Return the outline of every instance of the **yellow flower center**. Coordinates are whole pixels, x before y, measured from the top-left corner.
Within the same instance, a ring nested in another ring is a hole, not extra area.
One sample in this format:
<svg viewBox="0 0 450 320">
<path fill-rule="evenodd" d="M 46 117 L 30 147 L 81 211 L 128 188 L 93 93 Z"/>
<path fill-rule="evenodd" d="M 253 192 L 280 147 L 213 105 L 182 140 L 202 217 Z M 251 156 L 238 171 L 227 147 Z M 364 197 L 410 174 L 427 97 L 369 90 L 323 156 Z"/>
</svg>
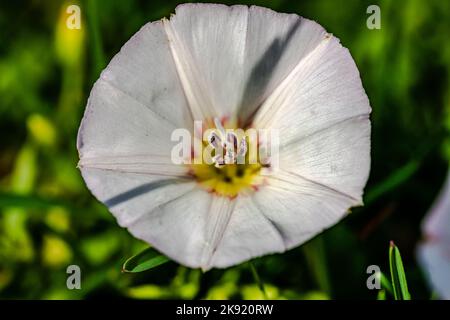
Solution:
<svg viewBox="0 0 450 320">
<path fill-rule="evenodd" d="M 232 198 L 236 197 L 239 193 L 245 190 L 251 191 L 257 189 L 258 185 L 262 183 L 262 179 L 259 175 L 261 168 L 261 164 L 227 164 L 220 168 L 213 165 L 201 164 L 192 164 L 192 174 L 202 187 L 203 187 L 208 191 L 221 196 L 226 196 Z"/>
<path fill-rule="evenodd" d="M 256 191 L 263 181 L 263 179 L 260 174 L 261 169 L 266 166 L 259 162 L 259 156 L 256 161 L 251 162 L 249 158 L 249 146 L 253 143 L 257 144 L 257 140 L 242 134 L 236 134 L 233 136 L 225 132 L 226 129 L 235 129 L 237 125 L 227 120 L 221 122 L 214 121 L 216 128 L 209 128 L 215 131 L 207 137 L 207 141 L 203 141 L 203 148 L 207 147 L 209 143 L 211 148 L 216 147 L 211 153 L 212 163 L 209 164 L 204 161 L 200 164 L 190 164 L 190 173 L 199 184 L 207 191 L 220 196 L 225 196 L 231 198 L 235 198 L 239 193 Z M 195 155 L 196 158 L 204 155 Z M 217 150 L 223 151 L 217 154 Z"/>
</svg>

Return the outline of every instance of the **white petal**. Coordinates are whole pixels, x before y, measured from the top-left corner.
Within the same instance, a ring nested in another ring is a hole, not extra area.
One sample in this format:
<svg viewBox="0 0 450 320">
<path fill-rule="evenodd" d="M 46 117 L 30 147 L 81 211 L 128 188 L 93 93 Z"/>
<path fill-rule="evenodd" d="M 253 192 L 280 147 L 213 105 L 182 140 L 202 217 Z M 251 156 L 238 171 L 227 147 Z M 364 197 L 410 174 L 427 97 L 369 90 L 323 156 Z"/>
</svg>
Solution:
<svg viewBox="0 0 450 320">
<path fill-rule="evenodd" d="M 235 207 L 222 238 L 209 264 L 205 269 L 213 267 L 223 268 L 240 263 L 251 258 L 270 253 L 279 252 L 284 250 L 283 242 L 275 226 L 264 215 L 254 203 L 250 196 L 238 196 Z"/>
<path fill-rule="evenodd" d="M 279 157 L 279 165 L 282 170 L 292 173 L 302 178 L 335 190 L 354 199 L 353 205 L 362 205 L 362 195 L 370 170 L 370 122 L 367 115 L 342 121 L 289 144 L 281 146 Z"/>
<path fill-rule="evenodd" d="M 281 145 L 293 143 L 297 140 L 316 133 L 340 122 L 360 116 L 367 116 L 371 111 L 368 99 L 362 86 L 358 70 L 348 50 L 342 47 L 338 40 L 330 35 L 322 39 L 319 45 L 304 58 L 290 73 L 264 103 L 255 117 L 254 123 L 255 127 L 279 129 Z"/>
<path fill-rule="evenodd" d="M 328 187 L 303 178 L 297 175 L 279 170 L 276 175 L 267 177 L 267 185 L 263 186 L 253 197 L 254 201 L 267 218 L 275 225 L 283 240 L 285 249 L 294 247 L 308 240 L 325 229 L 336 223 L 340 220 L 347 214 L 347 210 L 357 201 L 350 196 Z"/>
<path fill-rule="evenodd" d="M 422 229 L 426 236 L 435 239 L 446 239 L 450 244 L 450 172 L 449 172 L 444 186 L 430 211 L 427 215 L 423 223 Z"/>
<path fill-rule="evenodd" d="M 125 225 L 134 236 L 150 243 L 172 259 L 182 264 L 195 268 L 200 267 L 205 271 L 212 267 L 212 258 L 222 243 L 224 232 L 230 228 L 229 224 L 236 202 L 225 197 L 214 196 L 201 189 L 190 189 L 185 183 L 176 188 L 179 196 L 173 198 L 165 204 L 154 206 L 144 214 Z M 185 190 L 192 190 L 186 194 Z"/>
<path fill-rule="evenodd" d="M 159 177 L 146 174 L 135 174 L 92 168 L 83 168 L 82 173 L 88 187 L 98 200 L 104 203 L 114 215 L 122 227 L 127 227 L 150 213 L 156 208 L 176 199 L 185 194 L 193 190 L 196 186 L 195 182 L 175 178 Z"/>
<path fill-rule="evenodd" d="M 204 257 L 205 239 L 208 231 L 207 226 L 213 197 L 203 190 L 197 188 L 191 191 L 173 199 L 164 205 L 158 206 L 152 211 L 142 216 L 137 220 L 127 226 L 128 230 L 136 237 L 150 243 L 159 250 L 172 259 L 180 263 L 193 268 L 201 267 L 201 263 Z"/>
<path fill-rule="evenodd" d="M 205 271 L 209 268 L 212 256 L 216 251 L 221 242 L 225 232 L 229 225 L 230 219 L 233 213 L 235 206 L 235 201 L 229 199 L 224 197 L 213 196 L 210 208 L 209 207 L 205 229 L 206 230 L 205 237 L 205 245 L 202 252 L 201 266 Z"/>
<path fill-rule="evenodd" d="M 269 183 L 261 187 L 253 196 L 239 196 L 236 205 L 222 239 L 208 267 L 227 267 L 255 257 L 270 253 L 282 252 L 305 242 L 325 229 L 336 223 L 346 215 L 347 209 L 355 203 L 355 199 L 330 188 L 285 172 L 278 171 L 277 175 L 267 177 Z"/>
<path fill-rule="evenodd" d="M 86 111 L 78 135 L 78 148 L 80 156 L 79 167 L 84 168 L 94 168 L 121 172 L 140 173 L 178 177 L 184 177 L 187 171 L 185 167 L 173 164 L 171 160 L 171 149 L 174 143 L 170 141 L 171 133 L 174 128 L 172 124 L 159 116 L 151 109 L 121 91 L 117 90 L 108 83 L 101 79 L 96 82 L 91 93 Z"/>
<path fill-rule="evenodd" d="M 175 15 L 171 17 L 170 21 L 165 21 L 165 27 L 179 75 L 195 119 L 211 118 L 225 115 L 219 110 L 229 105 L 222 105 L 218 98 L 226 97 L 231 100 L 236 93 L 231 96 L 226 96 L 234 90 L 238 90 L 245 42 L 245 35 L 247 8 L 242 6 L 230 7 L 219 5 L 185 4 L 177 7 Z"/>
<path fill-rule="evenodd" d="M 292 71 L 263 104 L 255 116 L 254 125 L 259 128 L 269 128 L 278 130 L 280 143 L 280 167 L 284 170 L 295 173 L 305 178 L 349 195 L 356 200 L 354 205 L 362 203 L 362 192 L 368 177 L 370 166 L 370 126 L 369 115 L 371 111 L 367 97 L 362 86 L 357 68 L 347 49 L 343 48 L 336 38 L 329 36 L 323 38 L 318 46 L 313 49 Z"/>
<path fill-rule="evenodd" d="M 424 269 L 426 277 L 428 278 L 433 288 L 441 299 L 450 300 L 450 241 L 444 242 L 429 241 L 419 245 L 418 252 L 419 261 Z"/>
<path fill-rule="evenodd" d="M 245 83 L 240 113 L 242 119 L 250 119 L 264 101 L 289 75 L 301 61 L 307 57 L 328 35 L 322 26 L 313 21 L 294 14 L 288 14 L 278 13 L 268 9 L 254 6 L 249 9 L 248 27 L 246 39 L 246 58 L 244 68 Z"/>
<path fill-rule="evenodd" d="M 248 118 L 269 94 L 309 52 L 313 50 L 325 36 L 325 31 L 317 23 L 292 14 L 281 14 L 261 7 L 231 6 L 204 4 L 185 4 L 177 7 L 176 13 L 166 25 L 172 45 L 182 75 L 186 75 L 185 85 L 194 84 L 187 92 L 200 90 L 191 94 L 193 104 L 198 105 L 200 101 L 207 105 L 213 105 L 218 116 L 230 116 L 239 109 L 242 118 Z"/>
<path fill-rule="evenodd" d="M 198 187 L 194 181 L 183 181 L 172 179 L 165 179 L 159 180 L 148 175 L 134 174 L 87 168 L 82 170 L 83 176 L 87 184 L 98 199 L 107 205 L 122 227 L 126 227 L 132 235 L 149 243 L 175 261 L 191 267 L 201 267 L 205 254 L 209 249 L 207 236 L 214 238 L 216 243 L 220 238 L 220 230 L 211 231 L 211 225 L 207 225 L 211 214 L 219 214 L 224 212 L 210 211 L 218 207 L 212 205 L 213 196 Z M 226 228 L 226 219 L 224 224 L 219 227 Z"/>
<path fill-rule="evenodd" d="M 173 165 L 170 158 L 166 156 L 148 155 L 138 155 L 122 156 L 116 155 L 114 156 L 84 157 L 80 160 L 78 165 L 81 169 L 88 168 L 92 168 L 112 171 L 116 171 L 122 173 L 130 173 L 145 174 L 157 176 L 164 176 L 176 178 L 186 178 L 188 177 L 186 168 L 180 165 Z"/>
<path fill-rule="evenodd" d="M 170 161 L 171 149 L 174 144 L 170 139 L 175 126 L 155 113 L 151 108 L 134 99 L 130 95 L 116 89 L 107 82 L 101 79 L 96 82 L 91 92 L 87 106 L 78 135 L 78 147 L 81 163 L 86 158 L 111 158 L 115 157 L 122 158 L 118 162 L 128 157 L 129 161 L 133 161 L 132 157 L 158 157 L 169 166 L 173 163 Z"/>
<path fill-rule="evenodd" d="M 419 261 L 431 286 L 438 294 L 440 298 L 446 299 L 450 299 L 450 208 L 450 171 L 449 173 L 446 182 L 435 202 L 423 221 L 422 225 L 425 241 L 418 246 L 418 255 Z"/>
<path fill-rule="evenodd" d="M 162 121 L 171 123 L 175 128 L 192 126 L 192 119 L 173 59 L 162 21 L 145 24 L 121 49 L 119 53 L 113 58 L 101 75 L 102 80 L 109 83 L 113 88 L 124 93 L 137 102 L 149 108 L 156 118 Z M 122 105 L 123 112 L 127 112 L 127 105 Z"/>
<path fill-rule="evenodd" d="M 195 182 L 186 182 L 186 168 L 172 163 L 170 155 L 173 144 L 170 140 L 171 134 L 175 128 L 192 126 L 192 120 L 170 51 L 162 23 L 153 23 L 146 25 L 123 46 L 120 53 L 116 55 L 95 84 L 91 92 L 79 132 L 77 144 L 80 156 L 79 165 L 87 185 L 93 194 L 101 201 L 106 204 L 122 226 L 126 226 L 150 212 L 155 208 L 168 202 L 194 188 Z"/>
</svg>

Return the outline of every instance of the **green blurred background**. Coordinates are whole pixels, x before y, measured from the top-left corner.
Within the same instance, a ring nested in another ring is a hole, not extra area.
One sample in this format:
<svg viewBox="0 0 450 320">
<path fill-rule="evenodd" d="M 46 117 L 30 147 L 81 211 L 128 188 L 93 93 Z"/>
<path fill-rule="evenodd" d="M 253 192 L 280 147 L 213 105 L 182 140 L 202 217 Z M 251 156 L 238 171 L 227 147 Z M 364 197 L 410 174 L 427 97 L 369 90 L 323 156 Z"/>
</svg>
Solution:
<svg viewBox="0 0 450 320">
<path fill-rule="evenodd" d="M 225 270 L 215 270 L 205 273 L 180 266 L 173 262 L 140 274 L 121 274 L 121 266 L 125 259 L 147 247 L 118 226 L 105 207 L 94 199 L 85 186 L 77 168 L 76 135 L 90 89 L 102 70 L 125 42 L 147 22 L 159 19 L 172 13 L 177 3 L 172 1 L 86 1 L 1 1 L 0 9 L 0 298 L 74 299 L 87 298 L 186 298 L 258 299 L 263 297 L 247 263 Z M 415 248 L 421 238 L 420 223 L 444 181 L 450 157 L 450 94 L 449 85 L 450 63 L 450 1 L 381 1 L 331 0 L 311 1 L 266 0 L 238 2 L 265 6 L 281 12 L 292 12 L 317 21 L 349 48 L 357 64 L 373 110 L 372 171 L 365 195 L 365 207 L 356 209 L 342 222 L 305 245 L 283 254 L 267 256 L 253 261 L 269 297 L 277 299 L 376 299 L 377 293 L 366 288 L 366 267 L 376 263 L 388 275 L 388 240 L 394 240 L 401 250 L 412 297 L 427 300 L 432 294 L 416 261 Z M 82 272 L 82 290 L 66 289 L 66 267 L 70 264 L 80 265 Z M 68 15 L 65 11 L 69 4 L 79 4 L 82 22 L 80 30 L 68 30 L 65 24 Z M 381 30 L 369 30 L 366 26 L 368 4 L 378 4 L 381 9 Z"/>
</svg>

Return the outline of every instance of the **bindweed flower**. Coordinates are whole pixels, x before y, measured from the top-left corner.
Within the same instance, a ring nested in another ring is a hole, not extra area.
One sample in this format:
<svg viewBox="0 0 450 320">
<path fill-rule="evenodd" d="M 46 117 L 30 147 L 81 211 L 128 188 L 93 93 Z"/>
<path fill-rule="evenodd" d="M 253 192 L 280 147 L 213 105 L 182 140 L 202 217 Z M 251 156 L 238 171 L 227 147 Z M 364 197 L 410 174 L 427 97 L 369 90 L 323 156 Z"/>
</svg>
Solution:
<svg viewBox="0 0 450 320">
<path fill-rule="evenodd" d="M 441 192 L 430 211 L 426 216 L 422 225 L 422 230 L 424 234 L 425 241 L 418 246 L 418 258 L 432 287 L 440 298 L 446 299 L 450 299 L 450 171 L 449 173 L 446 182 Z"/>
<path fill-rule="evenodd" d="M 227 267 L 257 256 L 284 251 L 299 245 L 343 218 L 350 207 L 362 204 L 362 195 L 370 167 L 370 107 L 356 66 L 349 52 L 317 23 L 293 14 L 281 14 L 261 7 L 233 6 L 206 4 L 187 4 L 177 6 L 175 16 L 147 24 L 129 40 L 112 60 L 93 87 L 78 135 L 79 166 L 88 187 L 97 198 L 109 207 L 121 226 L 126 227 L 134 236 L 147 242 L 177 262 L 206 270 L 215 267 Z M 182 161 L 174 161 L 174 132 L 181 128 L 198 136 L 190 141 L 188 155 L 184 151 Z M 277 138 L 270 143 L 266 135 L 248 136 L 237 129 L 277 132 Z M 210 160 L 205 162 L 200 148 L 212 148 Z M 249 155 L 256 149 L 260 149 L 251 162 Z"/>
</svg>

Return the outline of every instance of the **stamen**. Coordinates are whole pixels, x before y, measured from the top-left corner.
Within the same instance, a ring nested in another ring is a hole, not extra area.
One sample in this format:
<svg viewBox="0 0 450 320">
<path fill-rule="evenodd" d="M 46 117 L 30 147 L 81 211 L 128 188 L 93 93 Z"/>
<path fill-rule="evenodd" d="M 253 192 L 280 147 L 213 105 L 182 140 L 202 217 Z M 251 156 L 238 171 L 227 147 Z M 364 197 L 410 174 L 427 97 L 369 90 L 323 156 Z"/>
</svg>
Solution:
<svg viewBox="0 0 450 320">
<path fill-rule="evenodd" d="M 217 118 L 214 118 L 214 123 L 217 129 L 219 130 L 223 137 L 224 135 L 225 137 L 226 132 L 223 126 L 222 125 L 221 121 Z"/>
<path fill-rule="evenodd" d="M 247 143 L 244 136 L 241 140 L 238 148 L 238 138 L 235 133 L 231 132 L 226 132 L 222 124 L 218 118 L 214 118 L 214 123 L 219 132 L 218 133 L 214 132 L 209 136 L 209 140 L 211 144 L 216 150 L 216 154 L 212 159 L 215 166 L 219 168 L 225 164 L 235 164 L 239 161 L 238 163 L 245 162 L 245 155 L 247 151 Z M 223 150 L 225 150 L 225 154 L 223 157 Z"/>
<path fill-rule="evenodd" d="M 247 144 L 245 138 L 241 139 L 241 140 L 238 152 L 238 156 L 243 157 L 246 155 L 247 151 Z"/>
<path fill-rule="evenodd" d="M 215 165 L 215 167 L 219 168 L 223 166 L 224 164 L 225 166 L 225 162 L 222 156 L 223 155 L 218 155 L 214 156 L 212 160 Z"/>
<path fill-rule="evenodd" d="M 212 192 L 218 195 L 228 197 L 233 200 L 242 190 L 256 190 L 254 186 L 261 184 L 263 179 L 259 174 L 261 167 L 260 163 L 246 163 L 246 156 L 249 148 L 247 144 L 251 142 L 249 137 L 231 129 L 231 124 L 222 124 L 217 118 L 214 118 L 215 129 L 213 126 L 208 137 L 209 146 L 213 148 L 212 163 L 193 165 L 192 170 L 196 179 L 208 192 Z M 228 129 L 224 129 L 226 125 Z"/>
<path fill-rule="evenodd" d="M 222 146 L 222 142 L 220 136 L 219 136 L 214 132 L 213 131 L 210 135 L 209 140 L 212 146 L 216 149 L 217 149 Z"/>
</svg>

